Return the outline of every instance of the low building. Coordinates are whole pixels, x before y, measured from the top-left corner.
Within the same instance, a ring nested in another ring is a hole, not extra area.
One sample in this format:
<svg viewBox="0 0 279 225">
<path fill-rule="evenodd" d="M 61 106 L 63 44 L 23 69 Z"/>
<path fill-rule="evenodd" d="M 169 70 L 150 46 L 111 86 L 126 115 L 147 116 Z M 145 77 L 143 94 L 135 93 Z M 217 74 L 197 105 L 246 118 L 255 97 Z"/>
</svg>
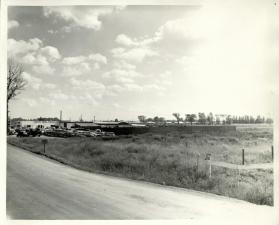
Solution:
<svg viewBox="0 0 279 225">
<path fill-rule="evenodd" d="M 146 124 L 142 123 L 131 123 L 131 126 L 134 127 L 146 127 Z"/>
<path fill-rule="evenodd" d="M 93 122 L 85 122 L 81 121 L 83 122 L 77 121 L 61 121 L 60 123 L 60 127 L 69 129 L 74 128 L 78 128 L 93 129 L 97 129 L 101 127 L 97 124 Z"/>
<path fill-rule="evenodd" d="M 132 127 L 132 125 L 130 123 L 122 121 L 118 122 L 110 121 L 100 121 L 102 122 L 97 122 L 95 123 L 102 127 L 111 128 L 120 127 L 118 128 L 127 127 Z"/>
<path fill-rule="evenodd" d="M 17 129 L 18 128 L 30 128 L 34 129 L 37 128 L 41 128 L 58 127 L 59 125 L 59 121 L 48 121 L 30 120 L 23 120 L 19 121 L 11 121 L 11 128 Z"/>
</svg>

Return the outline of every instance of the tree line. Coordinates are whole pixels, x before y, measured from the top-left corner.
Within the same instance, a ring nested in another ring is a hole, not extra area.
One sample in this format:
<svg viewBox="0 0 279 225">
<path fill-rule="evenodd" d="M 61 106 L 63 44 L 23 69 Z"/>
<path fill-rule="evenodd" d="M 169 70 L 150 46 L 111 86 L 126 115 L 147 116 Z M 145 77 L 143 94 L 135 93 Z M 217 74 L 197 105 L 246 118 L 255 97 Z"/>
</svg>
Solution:
<svg viewBox="0 0 279 225">
<path fill-rule="evenodd" d="M 172 114 L 177 124 L 184 123 L 190 123 L 191 125 L 194 123 L 211 125 L 216 124 L 256 124 L 267 123 L 271 124 L 273 122 L 272 118 L 266 117 L 259 115 L 256 117 L 251 116 L 247 115 L 242 116 L 228 115 L 220 115 L 218 114 L 214 116 L 212 112 L 206 115 L 205 113 L 201 112 L 197 113 L 199 114 L 187 114 L 186 113 L 184 117 L 178 113 L 174 113 Z M 144 123 L 152 122 L 157 123 L 165 123 L 170 121 L 162 117 L 155 116 L 154 118 L 149 117 L 149 118 L 143 115 L 139 115 L 138 118 L 139 122 Z"/>
</svg>

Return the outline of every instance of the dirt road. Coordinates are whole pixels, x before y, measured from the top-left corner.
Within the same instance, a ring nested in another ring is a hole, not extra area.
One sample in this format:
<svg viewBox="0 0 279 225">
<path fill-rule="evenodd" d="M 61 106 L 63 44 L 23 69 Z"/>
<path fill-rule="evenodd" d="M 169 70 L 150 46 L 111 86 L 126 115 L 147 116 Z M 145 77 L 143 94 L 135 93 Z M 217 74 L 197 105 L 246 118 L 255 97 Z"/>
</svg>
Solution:
<svg viewBox="0 0 279 225">
<path fill-rule="evenodd" d="M 212 166 L 214 166 L 226 168 L 241 170 L 248 170 L 259 169 L 266 170 L 273 169 L 273 163 L 267 163 L 251 164 L 241 165 L 229 163 L 224 162 L 212 161 Z"/>
<path fill-rule="evenodd" d="M 273 207 L 265 206 L 260 206 L 237 200 L 206 193 L 171 187 L 164 186 L 143 182 L 89 173 L 72 168 L 12 146 L 8 145 L 7 160 L 7 216 L 14 219 L 183 219 L 190 220 L 192 224 L 198 221 L 226 219 L 219 224 L 269 224 L 268 221 L 272 222 L 273 214 Z"/>
</svg>

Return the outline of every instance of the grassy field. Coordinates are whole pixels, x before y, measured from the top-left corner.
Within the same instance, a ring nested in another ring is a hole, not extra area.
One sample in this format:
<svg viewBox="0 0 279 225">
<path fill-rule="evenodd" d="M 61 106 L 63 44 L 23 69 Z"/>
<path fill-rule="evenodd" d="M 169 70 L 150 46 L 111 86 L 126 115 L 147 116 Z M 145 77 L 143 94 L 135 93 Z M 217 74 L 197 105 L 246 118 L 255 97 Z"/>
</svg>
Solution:
<svg viewBox="0 0 279 225">
<path fill-rule="evenodd" d="M 273 205 L 273 170 L 264 170 L 242 171 L 238 175 L 238 171 L 229 169 L 213 167 L 212 172 L 212 177 L 209 178 L 207 172 L 207 165 L 204 159 L 206 153 L 211 153 L 214 160 L 241 164 L 241 149 L 245 147 L 246 155 L 246 163 L 260 163 L 271 162 L 271 154 L 270 149 L 273 137 L 272 132 L 272 127 L 265 127 L 239 126 L 235 135 L 212 135 L 190 134 L 173 133 L 166 135 L 150 134 L 150 133 L 132 136 L 123 136 L 116 140 L 98 140 L 91 138 L 71 138 L 67 139 L 57 138 L 49 138 L 46 150 L 49 156 L 67 164 L 86 170 L 94 172 L 98 172 L 140 180 L 148 181 L 165 185 L 170 185 L 204 191 L 245 200 L 253 203 Z M 9 137 L 7 142 L 34 152 L 43 152 L 43 146 L 41 143 L 41 138 L 23 138 Z M 199 166 L 197 169 L 197 153 L 200 153 L 199 162 Z"/>
</svg>

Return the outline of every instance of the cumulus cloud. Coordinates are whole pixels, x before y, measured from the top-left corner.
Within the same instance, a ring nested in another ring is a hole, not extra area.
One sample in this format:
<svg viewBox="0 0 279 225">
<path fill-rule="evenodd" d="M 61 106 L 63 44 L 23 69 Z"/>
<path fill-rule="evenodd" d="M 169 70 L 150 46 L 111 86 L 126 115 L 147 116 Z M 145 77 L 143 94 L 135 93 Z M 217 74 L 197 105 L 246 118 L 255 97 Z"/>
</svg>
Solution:
<svg viewBox="0 0 279 225">
<path fill-rule="evenodd" d="M 113 69 L 110 71 L 106 72 L 101 76 L 106 79 L 110 79 L 110 80 L 115 82 L 124 84 L 129 83 L 134 83 L 135 79 L 139 77 L 142 77 L 143 75 L 133 70 L 114 69 Z"/>
<path fill-rule="evenodd" d="M 91 71 L 91 67 L 92 65 L 95 70 L 100 68 L 100 64 L 107 64 L 107 58 L 104 56 L 98 53 L 96 54 L 91 54 L 88 56 L 83 56 L 67 57 L 63 59 L 62 63 L 64 64 L 63 71 L 63 75 L 66 76 L 79 76 L 83 74 L 87 73 Z"/>
<path fill-rule="evenodd" d="M 87 89 L 100 90 L 104 90 L 105 88 L 105 86 L 101 83 L 91 80 L 78 80 L 74 78 L 72 78 L 71 77 L 70 82 L 73 86 L 74 88 L 81 89 L 85 89 L 83 88 Z"/>
<path fill-rule="evenodd" d="M 140 85 L 135 83 L 126 83 L 124 84 L 125 90 L 134 92 L 136 92 L 134 91 L 139 92 L 143 90 L 143 87 Z"/>
<path fill-rule="evenodd" d="M 25 64 L 42 65 L 47 65 L 49 64 L 47 58 L 44 56 L 40 54 L 38 54 L 35 52 L 31 52 L 29 53 L 28 53 L 22 57 L 20 61 Z"/>
<path fill-rule="evenodd" d="M 56 48 L 52 46 L 48 46 L 41 48 L 40 51 L 41 54 L 46 56 L 51 62 L 53 62 L 61 58 L 61 56 L 57 48 Z"/>
<path fill-rule="evenodd" d="M 73 64 L 69 66 L 64 66 L 62 71 L 62 75 L 64 76 L 68 76 L 70 77 L 75 76 L 79 76 L 83 74 L 85 74 L 91 71 L 91 69 L 88 63 L 84 62 L 83 62 L 79 64 Z"/>
<path fill-rule="evenodd" d="M 200 14 L 197 12 L 191 12 L 185 17 L 173 20 L 168 21 L 162 26 L 158 29 L 157 34 L 157 35 L 161 37 L 161 39 L 165 38 L 170 38 L 175 40 L 182 39 L 194 39 L 201 38 L 206 34 L 207 30 L 207 29 L 204 25 L 204 20 L 203 22 L 201 18 L 199 18 Z"/>
<path fill-rule="evenodd" d="M 43 65 L 33 66 L 33 71 L 38 74 L 53 75 L 55 71 L 55 69 L 51 67 L 51 66 L 47 64 L 48 65 Z"/>
<path fill-rule="evenodd" d="M 159 41 L 161 38 L 156 32 L 154 36 L 153 37 L 149 37 L 145 36 L 138 38 L 132 38 L 124 34 L 120 34 L 116 37 L 115 42 L 124 47 L 118 47 L 111 50 L 113 57 L 119 59 L 124 60 L 129 62 L 138 63 L 142 62 L 146 57 L 149 57 L 158 55 L 158 53 L 151 48 L 151 44 Z"/>
<path fill-rule="evenodd" d="M 73 27 L 74 26 L 63 26 L 61 29 L 62 32 L 69 33 L 72 31 Z"/>
<path fill-rule="evenodd" d="M 135 41 L 131 39 L 131 38 L 124 34 L 119 34 L 116 38 L 116 40 L 115 40 L 118 44 L 126 46 L 134 46 L 139 44 Z"/>
<path fill-rule="evenodd" d="M 65 57 L 62 62 L 63 64 L 70 65 L 78 64 L 82 62 L 86 61 L 86 57 L 84 56 L 78 56 L 74 57 Z"/>
<path fill-rule="evenodd" d="M 12 29 L 18 27 L 19 27 L 19 22 L 15 20 L 10 20 L 12 21 L 8 21 L 8 29 Z"/>
<path fill-rule="evenodd" d="M 47 97 L 39 97 L 40 102 L 44 104 L 44 105 L 48 105 L 49 107 L 49 105 L 53 106 L 57 105 L 56 104 L 54 100 Z"/>
<path fill-rule="evenodd" d="M 22 99 L 23 101 L 24 102 L 30 107 L 34 107 L 38 105 L 38 102 L 34 99 L 29 98 L 26 98 Z"/>
<path fill-rule="evenodd" d="M 92 61 L 104 64 L 107 64 L 107 58 L 104 56 L 98 53 L 96 54 L 91 54 L 88 56 L 89 60 L 93 60 Z"/>
<path fill-rule="evenodd" d="M 106 95 L 112 96 L 116 96 L 124 90 L 124 87 L 118 84 L 114 84 L 106 86 Z"/>
<path fill-rule="evenodd" d="M 58 86 L 56 84 L 50 83 L 45 83 L 43 84 L 45 88 L 50 89 L 54 89 Z"/>
<path fill-rule="evenodd" d="M 162 54 L 171 54 L 174 52 L 185 52 L 186 48 L 188 53 L 190 49 L 199 44 L 204 40 L 206 35 L 210 34 L 212 30 L 204 25 L 205 21 L 203 16 L 198 10 L 196 11 L 189 12 L 181 18 L 176 19 L 167 21 L 161 26 L 157 30 L 154 34 L 149 36 L 131 37 L 125 34 L 120 34 L 116 36 L 115 42 L 121 46 L 111 50 L 112 54 L 115 58 L 119 58 L 132 61 L 138 63 L 143 61 L 147 57 L 159 55 L 159 51 L 164 53 Z M 155 48 L 159 46 L 161 48 Z"/>
<path fill-rule="evenodd" d="M 107 64 L 107 58 L 105 56 L 98 53 L 96 54 L 91 54 L 88 56 L 81 56 L 69 57 L 65 57 L 62 62 L 64 64 L 69 65 L 78 64 L 86 61 L 88 62 L 90 61 L 99 63 L 103 64 Z"/>
<path fill-rule="evenodd" d="M 73 78 L 71 78 L 70 81 L 70 83 L 74 89 L 84 90 L 86 93 L 86 91 L 90 91 L 90 95 L 91 93 L 93 95 L 95 99 L 101 98 L 105 92 L 106 88 L 104 84 L 91 80 L 80 80 Z"/>
<path fill-rule="evenodd" d="M 58 6 L 60 7 L 54 6 L 56 7 L 44 7 L 44 15 L 47 17 L 51 17 L 49 16 L 53 15 L 66 21 L 69 22 L 72 27 L 76 26 L 85 28 L 90 29 L 96 30 L 96 31 L 101 29 L 102 25 L 101 16 L 105 16 L 123 9 L 123 7 L 102 6 L 98 7 L 82 6 Z"/>
<path fill-rule="evenodd" d="M 154 43 L 158 42 L 162 37 L 162 33 L 160 28 L 152 37 L 145 36 L 138 38 L 132 38 L 125 34 L 120 34 L 116 37 L 115 42 L 121 45 L 128 47 L 135 46 L 133 47 L 138 47 L 140 46 L 145 47 Z"/>
<path fill-rule="evenodd" d="M 56 48 L 52 46 L 43 46 L 43 42 L 39 39 L 38 38 L 34 38 L 32 39 L 27 40 L 29 41 L 20 40 L 18 41 L 14 39 L 8 39 L 8 56 L 16 59 L 20 62 L 24 64 L 33 65 L 32 70 L 37 73 L 49 74 L 49 75 L 53 74 L 55 70 L 54 69 L 50 64 L 51 63 L 55 62 L 61 58 L 61 56 L 57 48 Z"/>
<path fill-rule="evenodd" d="M 134 63 L 139 63 L 143 61 L 146 57 L 150 57 L 153 56 L 158 55 L 158 53 L 148 48 L 142 47 L 135 47 L 137 48 L 128 49 L 120 48 L 116 48 L 111 50 L 113 57 L 119 59 Z"/>
<path fill-rule="evenodd" d="M 126 61 L 122 60 L 116 60 L 118 61 L 114 62 L 113 66 L 117 69 L 130 70 L 135 70 L 136 68 L 137 67 L 133 64 L 127 63 Z"/>
<path fill-rule="evenodd" d="M 34 76 L 29 73 L 25 72 L 23 72 L 22 75 L 22 77 L 27 81 L 28 89 L 29 87 L 35 90 L 44 89 L 52 89 L 56 88 L 56 85 L 52 83 L 48 83 L 44 82 L 43 81 L 42 79 Z"/>
<path fill-rule="evenodd" d="M 51 34 L 55 34 L 59 32 L 57 30 L 49 29 L 51 30 L 46 31 Z"/>
<path fill-rule="evenodd" d="M 18 41 L 14 39 L 8 39 L 7 43 L 8 51 L 8 55 L 11 56 L 15 56 L 19 54 L 24 54 L 32 51 L 36 51 L 41 47 L 42 43 L 42 42 L 40 39 L 36 38 L 31 38 L 33 39 L 29 39 L 29 41 L 20 40 Z"/>
<path fill-rule="evenodd" d="M 53 92 L 49 94 L 50 97 L 56 100 L 68 100 L 69 98 L 70 97 L 66 94 L 60 91 L 56 91 L 58 92 Z"/>
<path fill-rule="evenodd" d="M 37 90 L 41 87 L 42 81 L 42 79 L 38 78 L 35 77 L 30 75 L 29 73 L 25 72 L 24 73 L 23 71 L 22 76 L 24 79 L 25 80 L 27 81 L 28 87 L 30 87 L 36 90 Z"/>
</svg>

